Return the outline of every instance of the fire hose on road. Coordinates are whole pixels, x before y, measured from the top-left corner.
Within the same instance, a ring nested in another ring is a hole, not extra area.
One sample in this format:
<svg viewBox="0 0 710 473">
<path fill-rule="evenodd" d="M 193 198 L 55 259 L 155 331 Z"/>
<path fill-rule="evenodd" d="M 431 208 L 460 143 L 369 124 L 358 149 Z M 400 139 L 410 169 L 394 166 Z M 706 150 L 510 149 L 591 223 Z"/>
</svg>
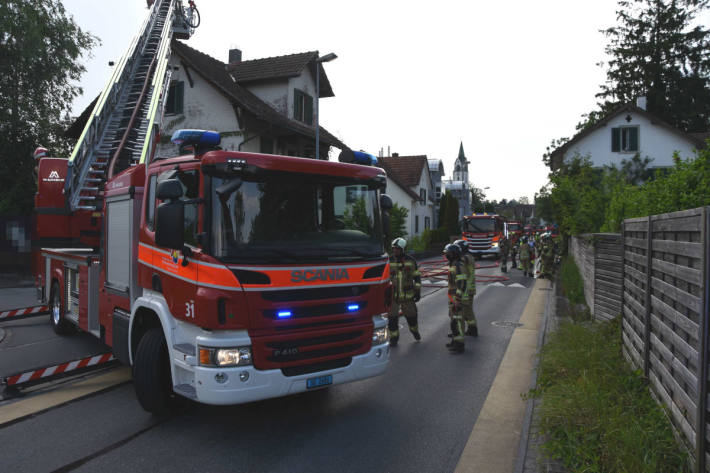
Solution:
<svg viewBox="0 0 710 473">
<path fill-rule="evenodd" d="M 420 263 L 419 266 L 423 287 L 440 287 L 448 285 L 448 274 L 449 272 L 447 260 L 440 261 L 428 261 Z M 477 274 L 476 281 L 486 283 L 508 281 L 509 277 L 501 275 Z M 499 268 L 499 262 L 488 264 L 482 264 L 476 263 L 476 270 L 492 268 Z"/>
</svg>

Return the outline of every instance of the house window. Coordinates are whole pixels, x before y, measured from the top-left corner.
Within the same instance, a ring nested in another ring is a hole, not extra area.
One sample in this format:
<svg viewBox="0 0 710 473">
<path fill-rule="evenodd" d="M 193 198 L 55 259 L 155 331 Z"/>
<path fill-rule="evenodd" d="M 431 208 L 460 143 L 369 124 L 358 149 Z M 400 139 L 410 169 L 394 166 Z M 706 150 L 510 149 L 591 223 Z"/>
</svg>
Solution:
<svg viewBox="0 0 710 473">
<path fill-rule="evenodd" d="M 612 152 L 635 152 L 639 151 L 639 126 L 634 126 L 632 127 L 620 127 L 611 129 L 611 142 Z"/>
<path fill-rule="evenodd" d="M 419 233 L 419 217 L 417 214 L 415 217 L 415 229 L 414 233 L 417 234 Z"/>
<path fill-rule="evenodd" d="M 426 216 L 425 215 L 424 224 L 424 228 L 426 229 L 430 229 L 431 227 L 430 221 L 430 217 Z"/>
<path fill-rule="evenodd" d="M 436 188 L 436 198 L 438 201 L 441 197 L 441 188 L 442 187 L 438 186 Z"/>
<path fill-rule="evenodd" d="M 165 114 L 179 114 L 183 113 L 184 87 L 184 81 L 172 81 L 169 88 L 167 100 L 165 106 Z"/>
<path fill-rule="evenodd" d="M 313 125 L 313 97 L 298 89 L 294 89 L 294 119 L 300 121 L 309 125 Z"/>
<path fill-rule="evenodd" d="M 426 203 L 426 189 L 424 188 L 420 188 L 420 203 L 423 205 L 427 204 Z"/>
</svg>

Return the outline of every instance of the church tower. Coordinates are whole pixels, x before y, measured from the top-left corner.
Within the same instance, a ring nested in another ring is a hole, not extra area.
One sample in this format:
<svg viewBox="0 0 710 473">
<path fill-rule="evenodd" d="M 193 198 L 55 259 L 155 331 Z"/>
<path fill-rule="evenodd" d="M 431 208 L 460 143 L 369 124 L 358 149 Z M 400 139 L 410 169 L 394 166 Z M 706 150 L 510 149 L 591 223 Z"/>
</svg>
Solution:
<svg viewBox="0 0 710 473">
<path fill-rule="evenodd" d="M 465 155 L 462 142 L 461 142 L 458 156 L 454 164 L 453 181 L 461 181 L 468 184 L 468 162 Z"/>
</svg>

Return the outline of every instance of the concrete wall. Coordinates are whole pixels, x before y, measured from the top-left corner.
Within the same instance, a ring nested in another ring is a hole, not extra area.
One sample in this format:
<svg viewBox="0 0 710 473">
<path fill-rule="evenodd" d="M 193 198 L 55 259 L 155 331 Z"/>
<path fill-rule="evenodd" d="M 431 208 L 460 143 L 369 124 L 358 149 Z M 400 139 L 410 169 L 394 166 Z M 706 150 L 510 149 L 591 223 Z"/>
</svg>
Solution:
<svg viewBox="0 0 710 473">
<path fill-rule="evenodd" d="M 577 153 L 581 156 L 590 156 L 593 166 L 598 167 L 614 164 L 619 166 L 623 159 L 629 160 L 637 153 L 633 152 L 611 152 L 611 129 L 623 126 L 639 126 L 639 153 L 641 158 L 647 157 L 652 158 L 651 167 L 664 167 L 673 166 L 672 156 L 675 151 L 679 152 L 682 159 L 694 157 L 692 144 L 677 134 L 652 123 L 648 118 L 634 113 L 622 113 L 614 118 L 605 126 L 589 134 L 567 150 L 564 156 L 565 161 L 570 161 Z M 626 115 L 631 115 L 631 121 L 626 121 Z"/>
<path fill-rule="evenodd" d="M 263 84 L 248 84 L 244 87 L 265 102 L 269 104 L 281 114 L 286 115 L 290 109 L 292 118 L 293 98 L 293 92 L 289 93 L 289 83 L 285 78 L 284 80 Z M 291 98 L 289 103 L 289 96 Z"/>
</svg>

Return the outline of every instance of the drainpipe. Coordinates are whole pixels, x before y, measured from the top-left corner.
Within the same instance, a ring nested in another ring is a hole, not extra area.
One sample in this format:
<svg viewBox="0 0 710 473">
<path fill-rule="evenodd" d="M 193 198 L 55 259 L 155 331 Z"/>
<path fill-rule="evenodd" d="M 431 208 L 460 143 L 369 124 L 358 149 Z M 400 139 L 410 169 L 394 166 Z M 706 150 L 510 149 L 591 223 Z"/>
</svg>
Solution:
<svg viewBox="0 0 710 473">
<path fill-rule="evenodd" d="M 242 141 L 239 145 L 238 147 L 238 151 L 241 151 L 243 145 L 246 143 L 259 136 L 260 135 L 253 135 L 253 136 L 247 139 Z"/>
</svg>

